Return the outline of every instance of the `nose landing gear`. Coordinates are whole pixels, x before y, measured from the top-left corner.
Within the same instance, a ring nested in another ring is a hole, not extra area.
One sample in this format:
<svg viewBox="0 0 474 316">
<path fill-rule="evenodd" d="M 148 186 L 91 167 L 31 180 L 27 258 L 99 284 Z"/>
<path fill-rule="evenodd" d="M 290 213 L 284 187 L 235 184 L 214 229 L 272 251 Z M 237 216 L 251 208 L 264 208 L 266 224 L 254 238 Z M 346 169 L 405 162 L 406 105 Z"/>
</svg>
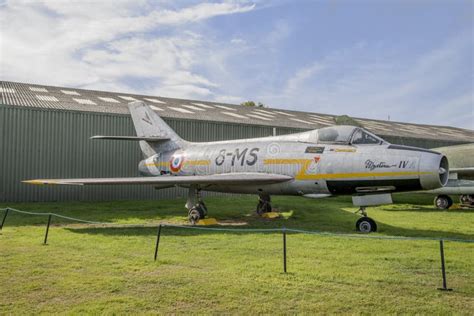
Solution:
<svg viewBox="0 0 474 316">
<path fill-rule="evenodd" d="M 377 225 L 375 221 L 371 218 L 367 216 L 366 208 L 362 206 L 361 206 L 359 210 L 356 213 L 360 212 L 362 216 L 356 223 L 356 230 L 359 232 L 365 233 L 376 232 L 377 230 Z"/>
</svg>

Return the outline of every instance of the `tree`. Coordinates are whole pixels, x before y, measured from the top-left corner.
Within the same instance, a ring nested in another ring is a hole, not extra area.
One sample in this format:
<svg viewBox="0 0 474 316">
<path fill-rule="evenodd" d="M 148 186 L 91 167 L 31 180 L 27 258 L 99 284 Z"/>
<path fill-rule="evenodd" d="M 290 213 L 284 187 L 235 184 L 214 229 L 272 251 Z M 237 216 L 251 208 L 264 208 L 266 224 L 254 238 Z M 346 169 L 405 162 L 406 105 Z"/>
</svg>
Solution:
<svg viewBox="0 0 474 316">
<path fill-rule="evenodd" d="M 241 103 L 242 106 L 253 107 L 265 107 L 265 105 L 263 103 L 259 102 L 257 104 L 253 101 L 246 101 Z"/>
<path fill-rule="evenodd" d="M 335 121 L 336 125 L 348 125 L 362 127 L 362 125 L 354 119 L 351 117 L 347 115 L 340 115 L 335 118 Z"/>
<path fill-rule="evenodd" d="M 241 105 L 244 106 L 251 107 L 255 107 L 256 105 L 254 101 L 244 101 L 246 102 L 242 102 Z"/>
</svg>

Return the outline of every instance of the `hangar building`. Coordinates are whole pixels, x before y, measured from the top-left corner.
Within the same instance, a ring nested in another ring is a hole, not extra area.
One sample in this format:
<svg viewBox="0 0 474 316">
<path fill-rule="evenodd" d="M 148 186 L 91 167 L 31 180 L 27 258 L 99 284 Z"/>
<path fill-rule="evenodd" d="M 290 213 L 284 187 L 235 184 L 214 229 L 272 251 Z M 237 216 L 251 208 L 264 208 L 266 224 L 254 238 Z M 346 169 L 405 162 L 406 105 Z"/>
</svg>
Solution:
<svg viewBox="0 0 474 316">
<path fill-rule="evenodd" d="M 127 103 L 136 100 L 146 101 L 184 139 L 192 141 L 207 141 L 278 135 L 314 129 L 335 124 L 337 116 L 325 114 L 311 113 L 268 108 L 257 108 L 211 102 L 78 89 L 1 81 L 0 88 L 1 99 L 0 108 L 0 201 L 51 201 L 84 200 L 149 199 L 171 198 L 183 195 L 183 190 L 175 188 L 156 191 L 151 186 L 111 186 L 89 187 L 65 186 L 35 186 L 22 184 L 21 180 L 39 178 L 100 177 L 127 177 L 138 176 L 137 166 L 142 155 L 136 142 L 105 141 L 93 141 L 88 138 L 94 135 L 136 135 L 128 112 Z M 474 131 L 460 128 L 414 124 L 356 118 L 356 122 L 390 142 L 429 148 L 474 142 Z"/>
</svg>

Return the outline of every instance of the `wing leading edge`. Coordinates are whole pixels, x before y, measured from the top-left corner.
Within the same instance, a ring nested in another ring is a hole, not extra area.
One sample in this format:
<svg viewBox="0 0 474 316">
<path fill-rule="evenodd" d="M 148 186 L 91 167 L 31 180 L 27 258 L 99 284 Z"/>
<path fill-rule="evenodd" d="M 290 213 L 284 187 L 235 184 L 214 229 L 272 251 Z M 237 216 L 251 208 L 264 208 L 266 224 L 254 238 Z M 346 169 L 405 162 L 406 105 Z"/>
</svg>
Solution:
<svg viewBox="0 0 474 316">
<path fill-rule="evenodd" d="M 95 178 L 73 179 L 38 179 L 21 181 L 24 183 L 42 185 L 110 185 L 131 184 L 154 185 L 189 185 L 193 184 L 202 185 L 214 185 L 212 184 L 229 185 L 264 184 L 280 183 L 293 180 L 293 177 L 284 175 L 261 173 L 231 173 L 226 174 L 185 176 L 171 176 L 143 177 L 115 178 Z"/>
</svg>

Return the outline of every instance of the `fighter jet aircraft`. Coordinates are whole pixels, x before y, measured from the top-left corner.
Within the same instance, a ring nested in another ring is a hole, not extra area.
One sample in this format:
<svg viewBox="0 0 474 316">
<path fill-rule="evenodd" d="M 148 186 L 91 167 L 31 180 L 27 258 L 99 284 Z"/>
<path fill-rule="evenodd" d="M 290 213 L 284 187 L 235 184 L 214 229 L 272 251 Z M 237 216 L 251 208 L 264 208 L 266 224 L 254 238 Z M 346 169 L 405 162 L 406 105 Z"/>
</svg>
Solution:
<svg viewBox="0 0 474 316">
<path fill-rule="evenodd" d="M 391 203 L 391 192 L 429 190 L 444 186 L 448 180 L 449 171 L 447 158 L 442 154 L 429 150 L 390 144 L 362 128 L 351 126 L 336 126 L 288 135 L 247 139 L 197 143 L 183 140 L 149 107 L 143 102 L 131 102 L 128 107 L 138 136 L 95 136 L 94 139 L 133 140 L 139 141 L 140 147 L 145 157 L 139 164 L 139 170 L 143 177 L 121 178 L 55 179 L 44 179 L 23 181 L 34 184 L 97 185 L 124 184 L 140 184 L 163 188 L 178 186 L 188 189 L 187 207 L 189 220 L 193 225 L 206 216 L 207 209 L 200 194 L 201 190 L 233 193 L 254 194 L 260 196 L 256 212 L 261 214 L 272 210 L 270 195 L 293 195 L 314 198 L 335 195 L 353 195 L 354 205 L 359 206 L 362 217 L 356 222 L 356 230 L 367 233 L 378 229 L 375 221 L 367 216 L 366 206 Z"/>
</svg>

